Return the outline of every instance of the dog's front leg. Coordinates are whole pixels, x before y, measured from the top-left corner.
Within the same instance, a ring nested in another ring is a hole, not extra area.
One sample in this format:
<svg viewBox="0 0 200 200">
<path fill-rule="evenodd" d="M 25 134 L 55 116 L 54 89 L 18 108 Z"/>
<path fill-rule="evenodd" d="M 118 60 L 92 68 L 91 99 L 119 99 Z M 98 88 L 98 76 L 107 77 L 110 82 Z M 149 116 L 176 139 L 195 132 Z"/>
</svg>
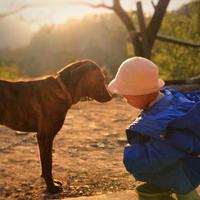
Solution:
<svg viewBox="0 0 200 200">
<path fill-rule="evenodd" d="M 38 142 L 39 146 L 41 163 L 42 169 L 42 176 L 45 180 L 47 187 L 48 191 L 52 193 L 57 193 L 62 191 L 62 188 L 60 183 L 56 181 L 54 182 L 52 175 L 52 150 L 54 135 L 41 130 L 41 131 L 38 132 L 37 137 Z"/>
</svg>

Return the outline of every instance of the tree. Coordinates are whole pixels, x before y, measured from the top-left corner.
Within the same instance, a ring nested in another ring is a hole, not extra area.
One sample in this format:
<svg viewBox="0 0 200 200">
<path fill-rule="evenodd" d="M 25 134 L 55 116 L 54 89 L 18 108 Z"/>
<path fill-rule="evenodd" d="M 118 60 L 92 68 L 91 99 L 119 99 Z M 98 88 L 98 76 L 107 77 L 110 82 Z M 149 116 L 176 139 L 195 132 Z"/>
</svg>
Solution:
<svg viewBox="0 0 200 200">
<path fill-rule="evenodd" d="M 152 57 L 151 56 L 152 49 L 156 39 L 162 40 L 162 41 L 175 43 L 181 45 L 195 47 L 200 47 L 200 45 L 192 43 L 193 42 L 187 42 L 173 38 L 168 36 L 160 35 L 158 33 L 159 30 L 166 12 L 166 10 L 170 1 L 171 0 L 159 0 L 156 6 L 152 1 L 152 5 L 154 6 L 154 12 L 152 17 L 149 22 L 147 27 L 146 28 L 142 7 L 142 5 L 140 1 L 137 2 L 137 14 L 138 18 L 139 30 L 138 31 L 134 22 L 133 22 L 129 13 L 124 10 L 121 5 L 120 0 L 113 0 L 113 2 L 112 6 L 109 6 L 103 3 L 94 5 L 94 4 L 87 3 L 82 1 L 76 1 L 76 4 L 77 3 L 97 8 L 103 7 L 114 11 L 116 15 L 120 18 L 122 22 L 125 26 L 129 34 L 129 37 L 134 50 L 134 52 L 136 56 L 140 56 L 148 58 Z"/>
</svg>

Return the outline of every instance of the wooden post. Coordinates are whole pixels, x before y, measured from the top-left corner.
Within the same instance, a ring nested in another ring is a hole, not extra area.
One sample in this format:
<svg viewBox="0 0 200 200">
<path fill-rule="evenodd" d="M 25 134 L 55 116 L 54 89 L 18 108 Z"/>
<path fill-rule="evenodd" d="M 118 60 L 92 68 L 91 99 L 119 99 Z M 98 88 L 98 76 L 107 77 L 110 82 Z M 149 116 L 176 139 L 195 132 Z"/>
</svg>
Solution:
<svg viewBox="0 0 200 200">
<path fill-rule="evenodd" d="M 139 25 L 141 35 L 142 39 L 143 53 L 145 58 L 150 58 L 151 54 L 150 50 L 149 45 L 147 34 L 146 28 L 145 25 L 144 16 L 141 2 L 139 0 L 137 3 L 137 13 Z"/>
</svg>

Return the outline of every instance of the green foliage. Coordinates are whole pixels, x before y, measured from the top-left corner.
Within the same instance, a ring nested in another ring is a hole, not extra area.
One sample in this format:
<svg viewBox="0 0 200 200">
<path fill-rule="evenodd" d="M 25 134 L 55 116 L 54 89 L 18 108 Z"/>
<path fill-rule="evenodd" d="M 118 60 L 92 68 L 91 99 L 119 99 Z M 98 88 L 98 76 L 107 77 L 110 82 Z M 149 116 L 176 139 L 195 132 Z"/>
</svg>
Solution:
<svg viewBox="0 0 200 200">
<path fill-rule="evenodd" d="M 164 79 L 184 79 L 200 75 L 200 48 L 185 47 L 160 41 L 156 41 L 156 43 L 153 49 L 153 60 L 160 66 L 160 70 L 161 74 Z M 194 3 L 191 3 L 185 6 L 184 6 L 177 11 L 171 12 L 166 15 L 161 28 L 160 33 L 164 35 L 168 35 L 173 37 L 187 41 L 192 41 L 196 43 L 200 44 L 200 33 L 198 29 L 199 22 L 198 21 L 199 9 L 198 12 L 195 5 L 194 7 Z"/>
<path fill-rule="evenodd" d="M 0 61 L 0 79 L 13 80 L 14 80 L 20 77 L 21 74 L 20 71 L 19 67 L 13 62 L 11 61 Z"/>
</svg>

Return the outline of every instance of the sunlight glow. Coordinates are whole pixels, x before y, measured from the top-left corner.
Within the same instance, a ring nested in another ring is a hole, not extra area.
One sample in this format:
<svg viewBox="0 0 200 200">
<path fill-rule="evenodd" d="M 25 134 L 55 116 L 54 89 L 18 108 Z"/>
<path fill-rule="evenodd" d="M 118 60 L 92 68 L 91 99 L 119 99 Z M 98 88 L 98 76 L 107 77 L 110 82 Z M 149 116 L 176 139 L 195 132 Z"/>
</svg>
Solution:
<svg viewBox="0 0 200 200">
<path fill-rule="evenodd" d="M 45 24 L 59 24 L 64 23 L 67 19 L 74 18 L 80 18 L 86 15 L 89 15 L 105 13 L 113 12 L 107 9 L 101 8 L 96 9 L 86 6 L 75 3 L 77 1 L 75 0 L 20 0 L 9 0 L 5 1 L 0 1 L 0 13 L 5 11 L 9 9 L 15 8 L 24 5 L 34 5 L 30 7 L 15 14 L 15 16 L 21 19 L 36 28 L 41 26 Z M 129 10 L 135 10 L 136 0 L 121 0 L 121 3 L 124 9 Z M 144 10 L 147 15 L 151 15 L 153 11 L 153 8 L 150 0 L 142 0 Z M 181 4 L 189 2 L 189 0 L 171 0 L 168 10 L 174 9 L 180 6 Z M 82 2 L 92 3 L 93 4 L 104 3 L 107 5 L 112 5 L 112 0 L 82 0 Z M 154 0 L 155 4 L 159 0 Z"/>
</svg>

